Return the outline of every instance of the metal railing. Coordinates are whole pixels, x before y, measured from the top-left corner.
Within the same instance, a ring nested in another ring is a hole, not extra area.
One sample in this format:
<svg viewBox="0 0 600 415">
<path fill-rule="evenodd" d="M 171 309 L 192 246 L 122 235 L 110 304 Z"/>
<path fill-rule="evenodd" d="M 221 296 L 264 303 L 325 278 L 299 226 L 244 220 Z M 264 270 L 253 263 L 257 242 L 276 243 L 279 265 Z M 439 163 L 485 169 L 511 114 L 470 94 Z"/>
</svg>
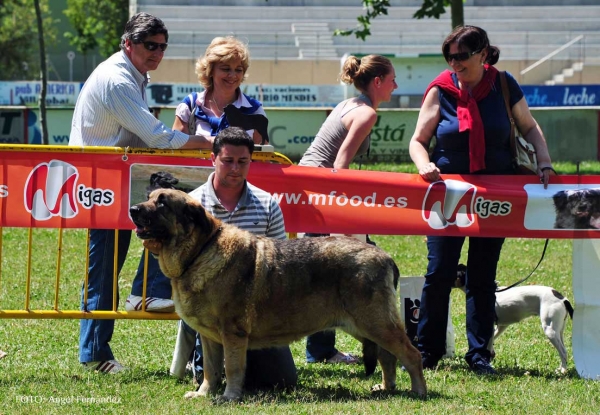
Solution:
<svg viewBox="0 0 600 415">
<path fill-rule="evenodd" d="M 525 75 L 536 69 L 539 71 L 543 71 L 542 74 L 545 80 L 550 80 L 557 74 L 573 64 L 574 63 L 582 63 L 585 57 L 585 50 L 582 40 L 586 39 L 583 34 L 576 37 L 522 70 L 520 72 L 522 79 L 522 83 L 525 83 Z M 567 60 L 562 59 L 557 66 L 553 60 L 553 59 L 565 51 L 571 51 L 571 47 L 578 43 L 579 42 L 580 49 L 576 53 L 575 57 L 570 55 Z"/>
<path fill-rule="evenodd" d="M 165 313 L 147 312 L 145 303 L 147 283 L 148 251 L 145 256 L 143 288 L 143 306 L 141 311 L 129 311 L 119 310 L 118 297 L 117 253 L 119 233 L 115 232 L 114 267 L 112 293 L 113 298 L 111 310 L 99 310 L 91 311 L 63 308 L 61 304 L 79 304 L 79 298 L 66 301 L 61 296 L 61 286 L 64 282 L 63 273 L 66 251 L 70 248 L 65 243 L 63 228 L 7 228 L 0 226 L 0 319 L 131 319 L 154 320 L 175 320 L 180 318 L 175 312 Z M 0 152 L 32 151 L 54 153 L 87 153 L 91 158 L 95 154 L 123 154 L 123 158 L 130 154 L 157 156 L 169 156 L 210 159 L 210 150 L 171 150 L 107 147 L 81 147 L 21 145 L 0 145 Z M 56 233 L 57 243 L 55 248 L 47 246 L 43 247 L 47 256 L 48 250 L 56 250 L 56 270 L 53 277 L 48 277 L 50 271 L 50 264 L 42 262 L 34 256 L 42 250 L 35 245 L 34 232 L 45 231 Z M 253 161 L 284 164 L 292 164 L 291 160 L 282 154 L 274 152 L 272 146 L 258 146 L 252 157 Z M 80 261 L 85 263 L 83 282 L 83 302 L 87 302 L 89 258 L 90 231 L 87 229 L 85 253 L 77 252 L 78 258 L 69 257 L 69 261 Z M 12 259 L 8 272 L 19 276 L 9 280 L 9 287 L 2 287 L 8 281 L 3 276 L 7 270 L 2 264 Z M 12 305 L 19 303 L 19 290 L 25 294 L 22 300 L 23 308 L 4 309 L 2 305 L 8 302 Z M 32 298 L 52 305 L 47 309 L 32 309 Z M 24 269 L 14 270 L 14 262 L 20 262 Z M 19 277 L 24 274 L 24 287 L 20 286 Z M 4 232 L 8 229 L 23 229 L 14 233 Z M 39 274 L 34 276 L 34 260 Z M 6 244 L 17 244 L 8 249 Z M 37 288 L 47 290 L 41 293 Z M 22 246 L 26 238 L 26 248 Z M 43 301 L 45 297 L 53 300 Z M 5 239 L 5 233 L 11 237 Z M 296 234 L 289 234 L 291 238 Z"/>
</svg>

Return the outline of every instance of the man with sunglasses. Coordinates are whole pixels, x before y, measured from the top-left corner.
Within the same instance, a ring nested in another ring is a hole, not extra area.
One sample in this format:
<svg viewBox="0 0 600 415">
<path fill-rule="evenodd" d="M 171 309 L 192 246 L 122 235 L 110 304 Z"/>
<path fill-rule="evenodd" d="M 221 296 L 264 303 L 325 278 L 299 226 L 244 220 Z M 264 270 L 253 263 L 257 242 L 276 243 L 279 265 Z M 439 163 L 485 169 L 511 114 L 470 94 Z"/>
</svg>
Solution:
<svg viewBox="0 0 600 415">
<path fill-rule="evenodd" d="M 148 72 L 158 68 L 168 44 L 168 31 L 161 19 L 146 13 L 139 13 L 129 18 L 121 39 L 120 50 L 99 65 L 84 84 L 75 106 L 69 143 L 70 146 L 100 146 L 169 148 L 173 149 L 212 148 L 212 137 L 190 135 L 168 128 L 151 113 L 146 101 L 146 87 L 149 79 Z M 81 310 L 112 310 L 113 269 L 115 242 L 115 230 L 101 229 L 90 229 L 88 285 L 82 289 Z M 79 352 L 79 359 L 85 368 L 105 373 L 117 373 L 125 368 L 115 359 L 109 344 L 114 330 L 114 320 L 88 320 L 81 320 Z M 131 231 L 121 229 L 118 233 L 118 255 L 117 276 L 125 260 L 130 241 Z M 87 302 L 85 300 L 83 289 L 87 289 Z"/>
</svg>

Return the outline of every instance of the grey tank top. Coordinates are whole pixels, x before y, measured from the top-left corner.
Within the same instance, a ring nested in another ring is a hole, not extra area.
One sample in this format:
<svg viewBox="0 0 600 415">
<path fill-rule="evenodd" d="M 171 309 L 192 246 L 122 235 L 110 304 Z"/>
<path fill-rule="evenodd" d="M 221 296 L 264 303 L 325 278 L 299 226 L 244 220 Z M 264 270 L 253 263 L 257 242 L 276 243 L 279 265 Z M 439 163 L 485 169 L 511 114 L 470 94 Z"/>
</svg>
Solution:
<svg viewBox="0 0 600 415">
<path fill-rule="evenodd" d="M 355 102 L 356 98 L 350 98 L 339 103 L 333 110 L 322 125 L 317 134 L 314 140 L 304 154 L 299 163 L 302 166 L 308 166 L 332 168 L 338 153 L 348 133 L 341 119 L 349 112 L 358 107 L 354 105 L 351 109 L 346 109 L 347 104 L 351 102 Z M 368 152 L 370 141 L 370 133 L 362 143 L 354 157 L 362 155 Z M 372 107 L 372 102 L 366 95 L 360 95 L 357 99 Z"/>
</svg>

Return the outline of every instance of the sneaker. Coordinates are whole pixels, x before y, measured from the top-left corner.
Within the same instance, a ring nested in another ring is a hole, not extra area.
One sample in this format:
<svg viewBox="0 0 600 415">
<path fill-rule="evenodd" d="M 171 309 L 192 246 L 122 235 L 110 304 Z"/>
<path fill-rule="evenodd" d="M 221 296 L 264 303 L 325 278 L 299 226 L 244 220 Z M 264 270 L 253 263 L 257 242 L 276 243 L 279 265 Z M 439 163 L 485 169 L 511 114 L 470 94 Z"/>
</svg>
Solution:
<svg viewBox="0 0 600 415">
<path fill-rule="evenodd" d="M 115 374 L 127 370 L 127 368 L 121 365 L 118 361 L 114 360 L 110 360 L 106 361 L 99 361 L 83 363 L 83 367 L 87 370 L 94 371 L 102 373 L 106 373 Z"/>
<path fill-rule="evenodd" d="M 194 371 L 193 364 L 191 361 L 186 362 L 185 373 L 187 375 L 194 375 Z"/>
<path fill-rule="evenodd" d="M 479 375 L 496 375 L 498 374 L 491 364 L 488 362 L 484 360 L 477 360 L 477 361 L 470 365 L 471 370 L 476 374 Z"/>
<path fill-rule="evenodd" d="M 7 353 L 1 350 L 0 351 L 0 359 L 4 358 L 7 354 Z"/>
<path fill-rule="evenodd" d="M 173 312 L 175 310 L 173 301 L 170 299 L 164 299 L 152 297 L 146 297 L 146 311 L 151 312 Z M 142 309 L 143 298 L 141 296 L 129 295 L 127 298 L 125 306 L 126 311 L 141 311 Z"/>
<path fill-rule="evenodd" d="M 335 363 L 354 364 L 358 363 L 358 358 L 350 354 L 343 353 L 338 351 L 334 356 L 330 358 L 325 361 L 327 363 Z"/>
</svg>

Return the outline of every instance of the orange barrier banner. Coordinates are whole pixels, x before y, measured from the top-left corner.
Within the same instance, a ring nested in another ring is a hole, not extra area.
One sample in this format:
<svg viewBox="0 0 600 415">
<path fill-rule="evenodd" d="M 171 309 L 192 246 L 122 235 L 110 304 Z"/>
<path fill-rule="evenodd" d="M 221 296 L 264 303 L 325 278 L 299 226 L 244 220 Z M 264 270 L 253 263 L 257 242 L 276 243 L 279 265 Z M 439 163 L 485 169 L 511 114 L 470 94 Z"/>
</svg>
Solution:
<svg viewBox="0 0 600 415">
<path fill-rule="evenodd" d="M 430 184 L 414 174 L 330 169 L 255 162 L 250 169 L 250 182 L 272 193 L 281 204 L 288 232 L 301 232 L 404 235 L 417 234 L 551 238 L 600 238 L 600 176 L 568 176 L 552 177 L 552 183 L 545 190 L 535 176 L 510 176 L 444 175 L 442 181 Z M 133 228 L 128 212 L 131 205 L 144 200 L 152 173 L 167 171 L 179 179 L 178 188 L 188 191 L 204 183 L 212 168 L 210 160 L 186 157 L 139 154 L 90 154 L 81 149 L 64 147 L 65 151 L 0 151 L 2 166 L 0 173 L 0 227 Z"/>
</svg>

